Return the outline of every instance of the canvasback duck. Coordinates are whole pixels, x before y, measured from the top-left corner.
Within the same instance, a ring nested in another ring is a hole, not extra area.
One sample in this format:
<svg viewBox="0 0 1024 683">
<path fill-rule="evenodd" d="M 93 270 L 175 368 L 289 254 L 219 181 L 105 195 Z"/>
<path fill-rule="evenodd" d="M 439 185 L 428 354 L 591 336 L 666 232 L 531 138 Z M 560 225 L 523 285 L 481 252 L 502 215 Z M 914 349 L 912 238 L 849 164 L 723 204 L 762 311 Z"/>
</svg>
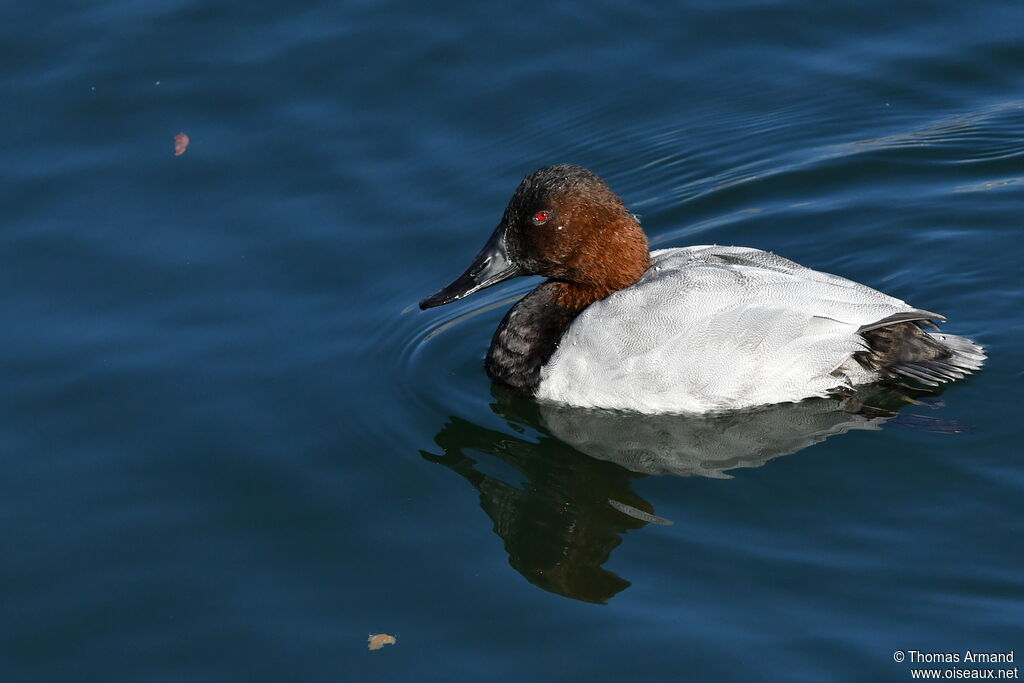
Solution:
<svg viewBox="0 0 1024 683">
<path fill-rule="evenodd" d="M 938 332 L 935 322 L 946 318 L 842 277 L 809 269 L 777 255 L 752 248 L 704 245 L 648 251 L 647 239 L 635 216 L 599 176 L 579 166 L 564 164 L 539 169 L 522 180 L 488 242 L 460 278 L 419 303 L 422 310 L 449 303 L 521 274 L 549 277 L 510 309 L 494 334 L 485 362 L 489 377 L 523 395 L 569 405 L 653 413 L 709 413 L 846 393 L 858 385 L 891 379 L 912 380 L 933 387 L 980 369 L 985 356 L 982 348 L 967 338 Z"/>
</svg>

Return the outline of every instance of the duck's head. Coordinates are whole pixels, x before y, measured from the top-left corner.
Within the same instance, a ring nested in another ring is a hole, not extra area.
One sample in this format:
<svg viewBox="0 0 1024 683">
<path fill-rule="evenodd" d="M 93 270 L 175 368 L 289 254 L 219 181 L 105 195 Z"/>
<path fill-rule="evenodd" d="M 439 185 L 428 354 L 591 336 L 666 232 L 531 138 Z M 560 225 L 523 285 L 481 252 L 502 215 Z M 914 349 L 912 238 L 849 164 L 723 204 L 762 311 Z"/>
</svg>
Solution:
<svg viewBox="0 0 1024 683">
<path fill-rule="evenodd" d="M 599 176 L 577 165 L 563 164 L 539 169 L 525 178 L 515 192 L 493 234 L 465 272 L 449 285 L 420 302 L 420 308 L 425 309 L 453 302 L 485 288 L 520 275 L 541 275 L 560 283 L 555 295 L 557 303 L 569 308 L 580 308 L 636 282 L 649 267 L 649 252 L 646 238 L 635 217 L 628 211 L 623 202 Z"/>
</svg>

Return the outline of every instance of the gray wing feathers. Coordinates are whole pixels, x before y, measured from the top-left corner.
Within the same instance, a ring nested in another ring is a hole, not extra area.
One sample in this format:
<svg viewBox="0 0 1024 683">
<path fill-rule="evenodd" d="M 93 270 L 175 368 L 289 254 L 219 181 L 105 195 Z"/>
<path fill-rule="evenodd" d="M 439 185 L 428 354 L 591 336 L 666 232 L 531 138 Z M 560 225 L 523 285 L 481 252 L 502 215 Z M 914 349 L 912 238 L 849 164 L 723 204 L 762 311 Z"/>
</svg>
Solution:
<svg viewBox="0 0 1024 683">
<path fill-rule="evenodd" d="M 876 322 L 861 326 L 858 330 L 859 333 L 863 333 L 900 322 L 913 322 L 924 321 L 934 328 L 938 329 L 931 321 L 936 320 L 946 322 L 945 316 L 921 309 L 915 309 L 910 311 L 902 312 L 894 314 Z"/>
</svg>

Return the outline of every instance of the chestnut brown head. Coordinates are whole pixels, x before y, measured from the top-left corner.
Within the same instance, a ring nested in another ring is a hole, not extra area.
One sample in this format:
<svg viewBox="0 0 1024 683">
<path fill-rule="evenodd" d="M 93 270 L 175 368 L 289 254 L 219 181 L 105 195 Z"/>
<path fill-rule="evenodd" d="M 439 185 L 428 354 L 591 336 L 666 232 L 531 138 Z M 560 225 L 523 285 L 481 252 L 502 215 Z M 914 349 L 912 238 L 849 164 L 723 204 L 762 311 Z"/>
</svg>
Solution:
<svg viewBox="0 0 1024 683">
<path fill-rule="evenodd" d="M 619 197 L 595 174 L 579 166 L 564 164 L 539 169 L 525 178 L 516 190 L 490 239 L 465 272 L 451 284 L 419 302 L 422 309 L 446 304 L 518 275 L 540 275 L 565 284 L 562 294 L 569 301 L 584 305 L 632 284 L 645 272 L 649 264 L 648 245 L 642 229 Z"/>
</svg>

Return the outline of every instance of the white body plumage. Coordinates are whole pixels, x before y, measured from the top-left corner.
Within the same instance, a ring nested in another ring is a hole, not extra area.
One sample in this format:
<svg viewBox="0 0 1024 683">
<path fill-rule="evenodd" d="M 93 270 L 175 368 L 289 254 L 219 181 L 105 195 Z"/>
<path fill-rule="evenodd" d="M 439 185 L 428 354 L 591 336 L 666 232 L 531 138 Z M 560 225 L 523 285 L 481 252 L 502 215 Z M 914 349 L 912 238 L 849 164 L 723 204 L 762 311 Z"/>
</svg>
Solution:
<svg viewBox="0 0 1024 683">
<path fill-rule="evenodd" d="M 590 305 L 570 324 L 553 355 L 542 369 L 537 398 L 571 405 L 655 413 L 674 412 L 702 413 L 799 400 L 878 380 L 878 374 L 861 366 L 852 356 L 867 347 L 860 331 L 893 316 L 943 319 L 861 284 L 834 275 L 809 269 L 777 255 L 751 248 L 706 245 L 653 251 L 649 270 L 637 283 Z"/>
</svg>

